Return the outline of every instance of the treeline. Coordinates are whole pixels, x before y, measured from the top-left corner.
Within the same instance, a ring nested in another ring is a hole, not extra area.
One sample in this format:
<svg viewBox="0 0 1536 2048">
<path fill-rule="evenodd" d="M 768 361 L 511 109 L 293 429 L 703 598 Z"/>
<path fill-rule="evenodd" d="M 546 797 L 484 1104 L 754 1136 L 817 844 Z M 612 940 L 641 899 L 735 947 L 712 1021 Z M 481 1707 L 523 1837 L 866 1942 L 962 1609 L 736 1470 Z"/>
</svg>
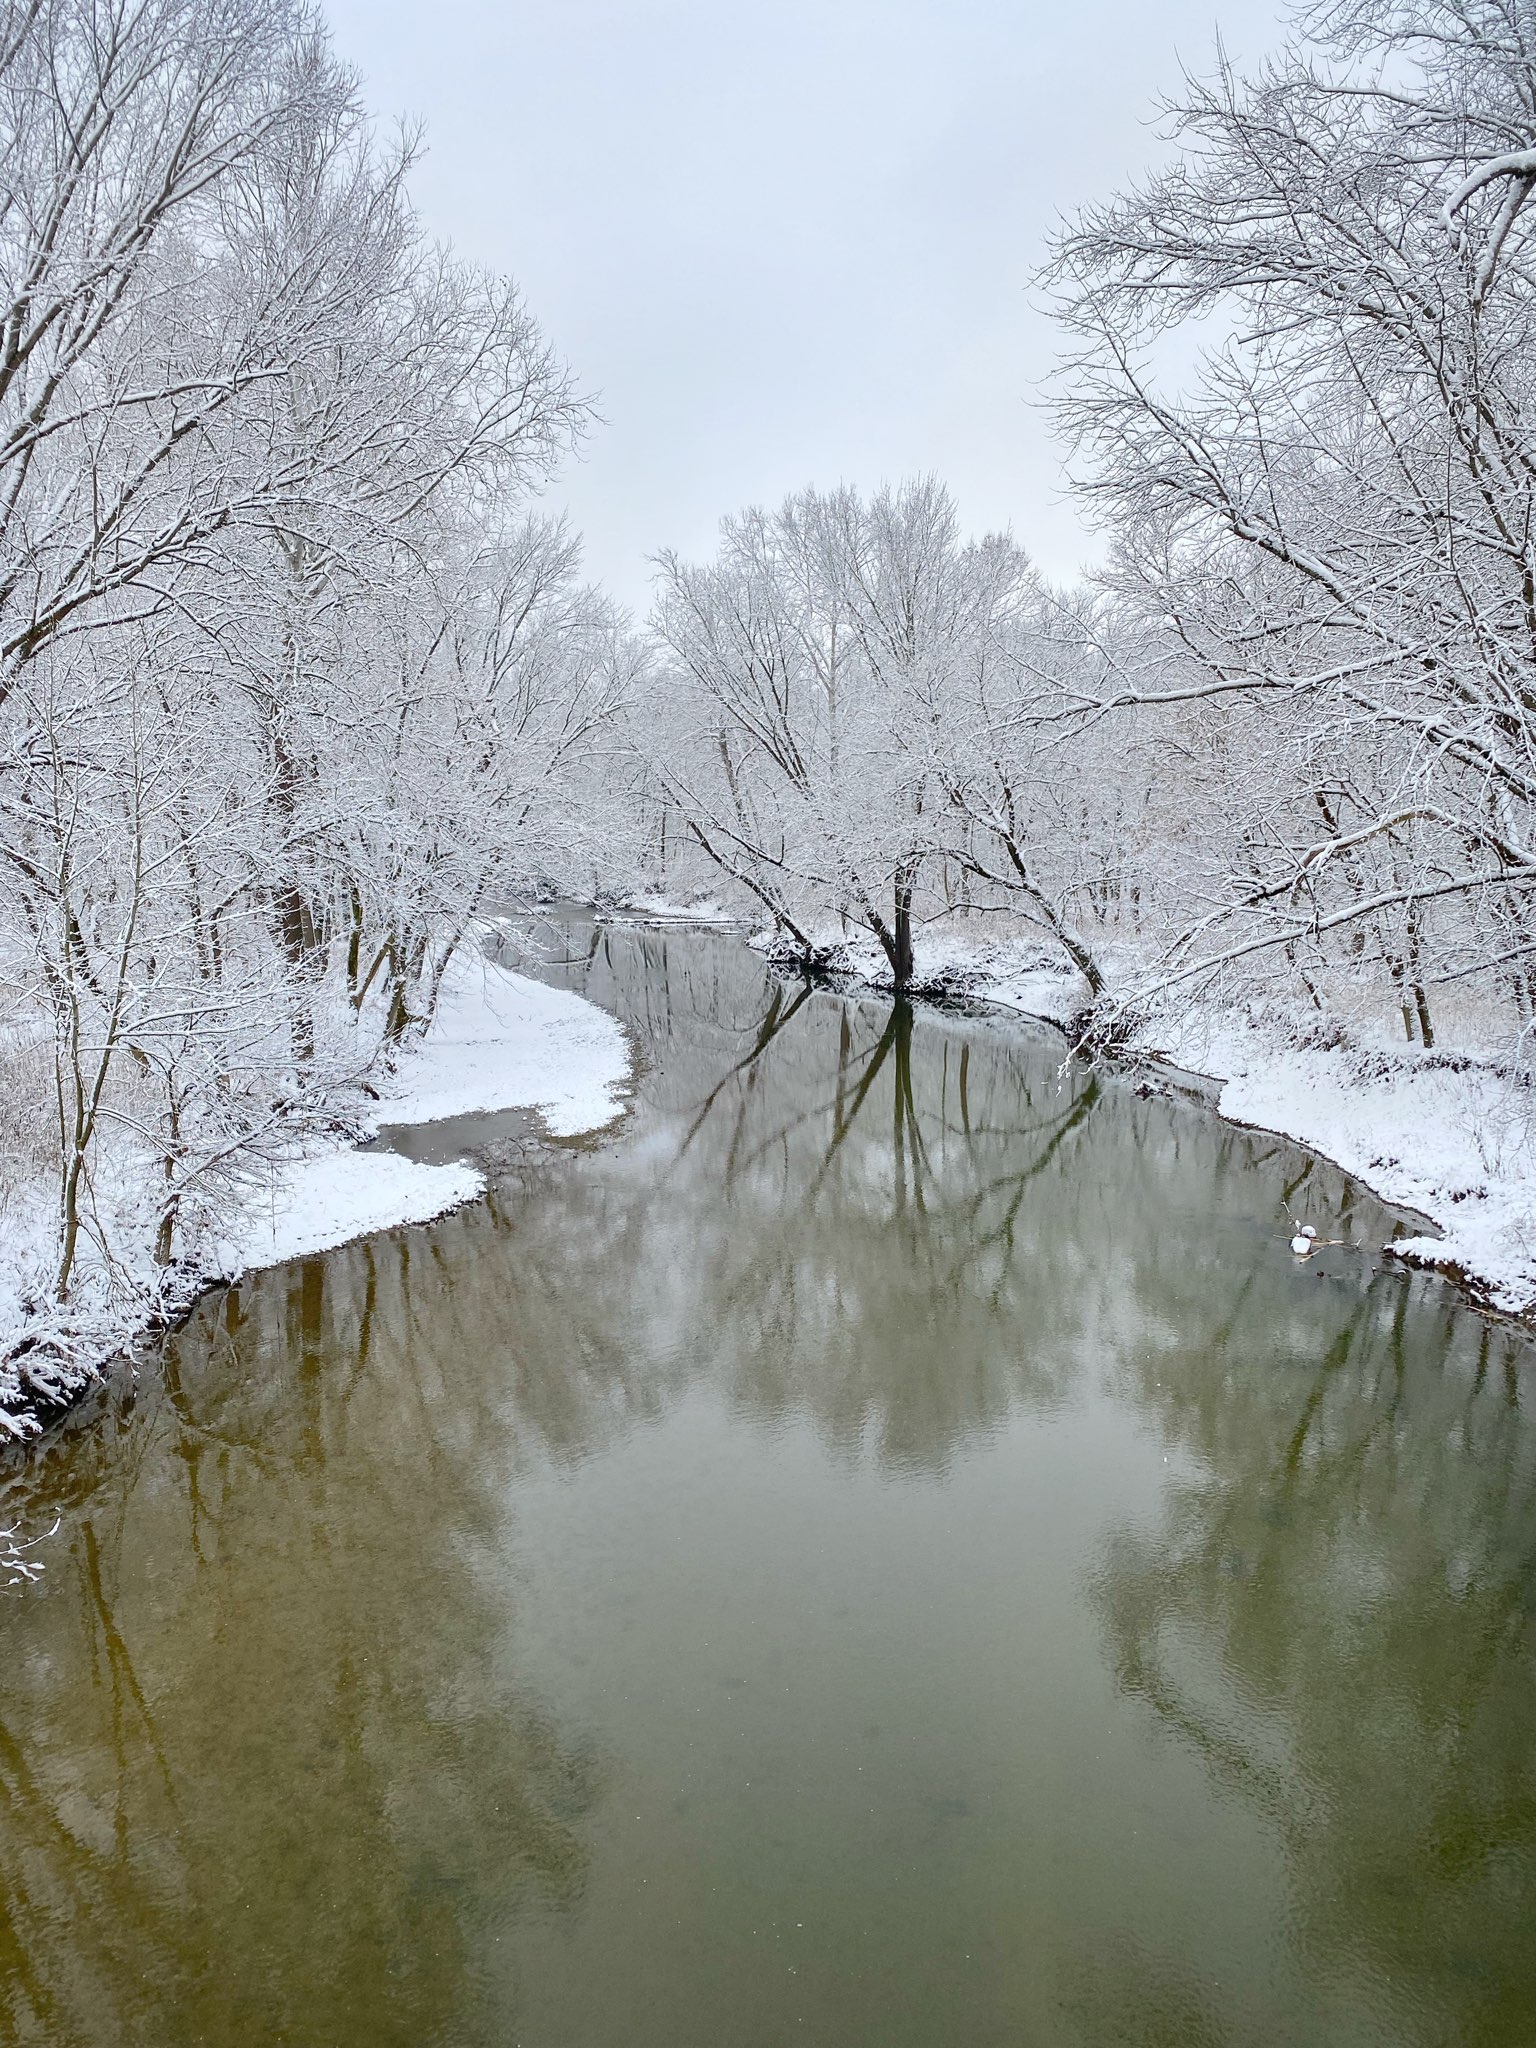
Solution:
<svg viewBox="0 0 1536 2048">
<path fill-rule="evenodd" d="M 1094 934 L 1103 912 L 1132 886 L 1126 805 L 1140 825 L 1147 804 L 1124 756 L 1112 762 L 1097 734 L 1073 729 L 1102 678 L 1101 609 L 1090 597 L 1063 598 L 1045 589 L 1009 536 L 963 541 L 948 491 L 930 478 L 863 498 L 851 490 L 799 493 L 772 516 L 754 511 L 723 523 L 721 552 L 706 566 L 661 556 L 656 624 L 669 729 L 658 706 L 653 773 L 697 849 L 761 905 L 799 956 L 817 962 L 852 924 L 877 940 L 894 987 L 913 981 L 916 928 L 962 909 L 1005 911 L 1035 927 L 1096 999 L 1107 994 Z"/>
<path fill-rule="evenodd" d="M 0 967 L 6 1001 L 0 1088 L 11 1319 L 68 1303 L 75 1325 L 153 1291 L 263 1158 L 330 1115 L 333 1093 L 430 1016 L 446 962 L 488 899 L 553 874 L 594 878 L 613 849 L 612 804 L 588 800 L 636 658 L 623 616 L 580 580 L 573 538 L 529 509 L 531 496 L 585 428 L 589 409 L 510 282 L 453 259 L 422 236 L 406 192 L 415 138 L 381 143 L 315 15 L 294 0 L 18 0 L 0 13 Z"/>
<path fill-rule="evenodd" d="M 810 493 L 727 522 L 712 563 L 662 559 L 657 621 L 674 724 L 654 769 L 696 845 L 768 910 L 789 942 L 808 956 L 855 923 L 875 936 L 898 986 L 913 976 L 912 925 L 971 909 L 1007 910 L 1038 930 L 1045 954 L 1080 971 L 1090 1024 L 1101 1033 L 1212 985 L 1280 996 L 1326 1034 L 1375 1007 L 1427 1046 L 1447 1006 L 1524 1068 L 1536 1007 L 1536 207 L 1536 32 L 1528 0 L 1346 0 L 1308 14 L 1306 32 L 1250 78 L 1226 68 L 1167 108 L 1177 146 L 1167 169 L 1067 227 L 1044 274 L 1071 347 L 1052 399 L 1075 478 L 1110 539 L 1110 567 L 1088 590 L 1049 591 L 1008 538 L 963 542 L 946 494 L 930 482 L 874 495 Z"/>
</svg>

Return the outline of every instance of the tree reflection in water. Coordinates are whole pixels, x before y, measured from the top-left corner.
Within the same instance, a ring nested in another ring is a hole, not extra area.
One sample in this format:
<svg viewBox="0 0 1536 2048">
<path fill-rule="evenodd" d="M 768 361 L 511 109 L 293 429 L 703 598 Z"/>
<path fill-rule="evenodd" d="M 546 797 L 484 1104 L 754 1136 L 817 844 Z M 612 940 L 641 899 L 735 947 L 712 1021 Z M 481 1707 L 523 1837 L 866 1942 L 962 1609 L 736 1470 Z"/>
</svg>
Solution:
<svg viewBox="0 0 1536 2048">
<path fill-rule="evenodd" d="M 1210 1351 L 1197 1342 L 1130 1373 L 1129 1391 L 1189 1453 L 1197 1477 L 1176 1491 L 1161 1526 L 1121 1532 L 1107 1545 L 1096 1588 L 1119 1684 L 1225 1786 L 1263 1811 L 1283 1835 L 1298 1928 L 1318 1971 L 1343 1982 L 1364 1970 L 1393 1985 L 1415 2025 L 1403 2039 L 1536 2040 L 1536 1975 L 1531 1968 L 1536 1862 L 1536 1434 L 1530 1425 L 1530 1352 L 1524 1340 L 1443 1302 L 1409 1314 L 1409 1287 L 1382 1273 L 1347 1310 L 1323 1356 L 1279 1372 L 1212 1372 Z M 1479 2016 L 1475 2032 L 1457 2025 L 1469 2004 Z"/>
<path fill-rule="evenodd" d="M 617 1011 L 641 1053 L 637 1108 L 621 1132 L 595 1143 L 518 1149 L 483 1205 L 241 1286 L 196 1316 L 137 1395 L 10 1476 L 10 1497 L 33 1525 L 64 1515 L 44 1583 L 0 1607 L 0 2039 L 61 2044 L 502 2042 L 519 2001 L 510 1930 L 582 1897 L 614 1760 L 578 1726 L 559 1726 L 524 1666 L 512 1549 L 523 1475 L 572 1471 L 707 1388 L 750 1430 L 809 1421 L 830 1460 L 930 1485 L 1012 1430 L 1101 1397 L 1122 1405 L 1173 1462 L 1159 1521 L 1124 1517 L 1108 1489 L 1090 1596 L 1123 1700 L 1283 1839 L 1296 1939 L 1318 1979 L 1387 1982 L 1403 2040 L 1536 2038 L 1523 1960 L 1536 1888 L 1532 1641 L 1536 1530 L 1527 1348 L 1368 1251 L 1396 1226 L 1341 1175 L 1285 1145 L 1071 1067 L 1051 1034 L 775 984 L 735 942 L 573 926 L 564 978 Z M 1132 1935 L 1065 1941 L 1062 2040 L 1188 2043 L 1231 2038 L 1214 1978 Z M 1358 1243 L 1299 1272 L 1285 1250 L 1284 1212 L 1303 1203 L 1324 1236 Z"/>
<path fill-rule="evenodd" d="M 493 2038 L 506 1987 L 485 1983 L 484 1943 L 526 1899 L 573 1901 L 584 1883 L 581 1819 L 602 1782 L 598 1758 L 557 1729 L 506 1673 L 508 1615 L 476 1572 L 477 1550 L 495 1540 L 509 1453 L 501 1390 L 468 1374 L 454 1379 L 417 1329 L 444 1285 L 435 1249 L 404 1233 L 261 1278 L 204 1313 L 169 1346 L 162 1376 L 121 1431 L 73 1436 L 36 1469 L 35 1489 L 68 1501 L 68 1536 L 52 1549 L 40 1598 L 3 1622 L 25 1645 L 0 1671 L 0 2039 L 44 2043 L 428 2043 L 488 2000 L 478 2038 Z"/>
</svg>

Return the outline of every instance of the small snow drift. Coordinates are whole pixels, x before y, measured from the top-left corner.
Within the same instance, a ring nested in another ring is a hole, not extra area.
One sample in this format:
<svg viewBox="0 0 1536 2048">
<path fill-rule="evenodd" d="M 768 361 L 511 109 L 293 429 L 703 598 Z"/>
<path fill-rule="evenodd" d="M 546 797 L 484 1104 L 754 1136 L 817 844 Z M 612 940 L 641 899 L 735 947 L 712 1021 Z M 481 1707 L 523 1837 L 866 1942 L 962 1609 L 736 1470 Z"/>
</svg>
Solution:
<svg viewBox="0 0 1536 2048">
<path fill-rule="evenodd" d="M 445 982 L 435 1022 L 384 1085 L 375 1118 L 377 1124 L 419 1124 L 472 1114 L 527 1107 L 538 1113 L 552 1135 L 566 1137 L 601 1128 L 619 1115 L 630 1068 L 628 1045 L 618 1023 L 580 995 L 532 981 L 473 953 L 454 963 Z M 388 1151 L 309 1153 L 284 1167 L 270 1188 L 251 1203 L 220 1254 L 226 1277 L 320 1252 L 397 1225 L 425 1222 L 482 1193 L 485 1183 L 477 1168 L 418 1164 Z"/>
</svg>

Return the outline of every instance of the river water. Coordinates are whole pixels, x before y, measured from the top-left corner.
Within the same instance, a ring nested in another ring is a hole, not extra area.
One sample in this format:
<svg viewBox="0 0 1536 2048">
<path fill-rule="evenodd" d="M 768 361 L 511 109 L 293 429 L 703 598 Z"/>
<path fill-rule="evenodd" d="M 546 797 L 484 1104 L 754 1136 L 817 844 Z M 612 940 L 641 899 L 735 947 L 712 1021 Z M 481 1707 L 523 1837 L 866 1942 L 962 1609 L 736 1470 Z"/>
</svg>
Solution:
<svg viewBox="0 0 1536 2048">
<path fill-rule="evenodd" d="M 589 1144 L 534 1144 L 516 1119 L 427 1136 L 439 1148 L 479 1142 L 498 1170 L 493 1197 L 455 1217 L 262 1276 L 205 1306 L 140 1383 L 9 1477 L 2 1519 L 58 1527 L 40 1583 L 0 1596 L 0 2041 L 54 2048 L 435 2048 L 1108 2048 L 1441 2048 L 1536 2042 L 1536 1364 L 1530 1344 L 1372 1252 L 1397 1223 L 1329 1166 L 1120 1079 L 1067 1070 L 1048 1031 L 777 987 L 735 939 L 572 924 L 557 975 L 618 1013 L 641 1063 L 627 1122 Z M 1287 1205 L 1347 1244 L 1300 1266 L 1287 1253 Z"/>
</svg>

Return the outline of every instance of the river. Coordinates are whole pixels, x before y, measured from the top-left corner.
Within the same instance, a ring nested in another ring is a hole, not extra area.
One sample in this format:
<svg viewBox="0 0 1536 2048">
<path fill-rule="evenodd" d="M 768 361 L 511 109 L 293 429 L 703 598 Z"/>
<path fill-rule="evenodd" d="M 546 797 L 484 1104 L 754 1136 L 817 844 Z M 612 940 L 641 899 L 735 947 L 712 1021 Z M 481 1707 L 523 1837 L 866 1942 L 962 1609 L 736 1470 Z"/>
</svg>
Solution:
<svg viewBox="0 0 1536 2048">
<path fill-rule="evenodd" d="M 1117 1077 L 1069 1067 L 1049 1030 L 779 986 L 732 937 L 571 923 L 551 974 L 615 1011 L 633 1033 L 639 1078 L 627 1121 L 593 1142 L 539 1143 L 516 1118 L 415 1137 L 430 1150 L 476 1144 L 497 1171 L 491 1198 L 450 1218 L 263 1275 L 207 1303 L 141 1377 L 6 1477 L 3 1518 L 50 1528 L 42 1580 L 0 1596 L 0 2042 L 44 2048 L 780 2048 L 1355 2048 L 1529 2048 L 1536 2035 L 1536 1359 L 1530 1340 L 1375 1253 L 1399 1221 L 1324 1162 Z M 1286 1250 L 1288 1208 L 1345 1244 L 1300 1264 Z"/>
</svg>

